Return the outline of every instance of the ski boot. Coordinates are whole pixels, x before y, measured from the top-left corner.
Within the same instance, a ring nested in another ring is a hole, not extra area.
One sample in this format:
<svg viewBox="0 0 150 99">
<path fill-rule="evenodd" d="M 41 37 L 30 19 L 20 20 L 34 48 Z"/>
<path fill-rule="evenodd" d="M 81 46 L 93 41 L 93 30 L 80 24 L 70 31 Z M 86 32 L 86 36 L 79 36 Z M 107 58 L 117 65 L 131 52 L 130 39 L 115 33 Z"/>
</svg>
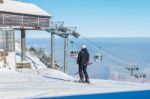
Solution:
<svg viewBox="0 0 150 99">
<path fill-rule="evenodd" d="M 79 82 L 83 83 L 85 81 L 82 79 L 80 79 Z"/>
<path fill-rule="evenodd" d="M 90 84 L 90 83 L 89 79 L 86 79 L 85 82 L 86 83 Z"/>
</svg>

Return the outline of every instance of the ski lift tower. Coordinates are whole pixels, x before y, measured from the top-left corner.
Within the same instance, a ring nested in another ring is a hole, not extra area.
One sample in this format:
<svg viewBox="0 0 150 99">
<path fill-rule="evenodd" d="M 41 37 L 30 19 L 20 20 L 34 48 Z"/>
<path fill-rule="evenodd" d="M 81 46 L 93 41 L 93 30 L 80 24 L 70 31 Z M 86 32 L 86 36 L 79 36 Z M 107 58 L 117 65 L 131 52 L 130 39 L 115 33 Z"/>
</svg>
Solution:
<svg viewBox="0 0 150 99">
<path fill-rule="evenodd" d="M 72 37 L 78 38 L 80 36 L 79 33 L 76 32 L 76 27 L 64 27 L 64 22 L 52 22 L 51 26 L 52 25 L 49 29 L 46 29 L 47 32 L 50 32 L 52 36 L 51 37 L 51 56 L 52 60 L 51 65 L 52 63 L 52 68 L 56 67 L 55 66 L 55 61 L 54 63 L 55 57 L 54 55 L 55 51 L 54 53 L 55 45 L 55 41 L 54 43 L 55 39 L 55 35 L 59 36 L 63 38 L 64 38 L 64 70 L 65 74 L 67 71 L 67 67 L 68 61 L 67 63 L 68 59 L 67 61 L 68 55 L 68 37 L 70 36 L 74 36 Z"/>
<path fill-rule="evenodd" d="M 0 0 L 0 29 L 3 29 L 7 28 L 15 30 L 20 30 L 21 32 L 21 61 L 26 61 L 26 34 L 26 30 L 36 30 L 45 29 L 49 27 L 50 20 L 52 16 L 48 13 L 37 6 L 31 3 L 26 3 L 18 1 L 12 0 Z M 15 56 L 14 59 L 13 57 L 14 61 L 15 61 Z M 3 32 L 5 32 L 4 30 Z M 4 50 L 5 52 L 5 49 Z"/>
<path fill-rule="evenodd" d="M 67 73 L 68 61 L 68 37 L 70 36 L 74 36 L 72 37 L 78 38 L 80 36 L 79 33 L 76 32 L 76 27 L 60 27 L 59 31 L 63 32 L 59 35 L 63 38 L 64 38 L 64 73 Z"/>
</svg>

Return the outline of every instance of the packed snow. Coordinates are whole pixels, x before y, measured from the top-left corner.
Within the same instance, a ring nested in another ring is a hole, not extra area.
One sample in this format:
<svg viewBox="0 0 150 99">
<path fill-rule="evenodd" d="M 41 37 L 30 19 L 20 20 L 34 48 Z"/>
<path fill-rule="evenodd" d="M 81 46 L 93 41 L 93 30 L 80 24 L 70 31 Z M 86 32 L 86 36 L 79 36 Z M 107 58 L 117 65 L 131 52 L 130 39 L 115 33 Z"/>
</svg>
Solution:
<svg viewBox="0 0 150 99">
<path fill-rule="evenodd" d="M 150 89 L 150 86 L 147 84 L 132 83 L 126 82 L 113 81 L 107 80 L 93 79 L 91 80 L 91 84 L 85 84 L 81 83 L 73 82 L 74 79 L 76 79 L 61 72 L 56 70 L 50 69 L 45 69 L 33 70 L 26 69 L 22 70 L 18 70 L 18 72 L 0 72 L 0 98 L 3 99 L 12 98 L 10 99 L 23 98 L 32 98 L 43 97 L 50 96 L 48 97 L 59 96 L 68 96 L 73 95 L 90 94 L 101 93 L 120 92 L 129 91 L 142 90 L 146 90 Z"/>
</svg>

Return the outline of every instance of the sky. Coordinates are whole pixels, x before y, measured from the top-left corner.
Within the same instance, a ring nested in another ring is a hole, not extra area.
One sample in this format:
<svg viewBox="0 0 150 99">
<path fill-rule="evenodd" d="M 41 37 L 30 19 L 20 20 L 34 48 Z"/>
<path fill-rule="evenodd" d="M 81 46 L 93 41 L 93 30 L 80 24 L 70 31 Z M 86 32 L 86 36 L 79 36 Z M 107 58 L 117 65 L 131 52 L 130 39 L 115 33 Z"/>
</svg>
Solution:
<svg viewBox="0 0 150 99">
<path fill-rule="evenodd" d="M 49 13 L 53 15 L 53 20 L 56 21 L 64 21 L 65 26 L 77 27 L 77 30 L 82 36 L 87 37 L 150 37 L 150 0 L 18 0 L 20 1 L 29 2 L 33 3 L 37 5 L 48 12 Z M 43 32 L 33 31 L 29 31 L 28 34 L 29 37 L 42 37 L 40 36 L 46 37 L 50 35 L 49 33 Z M 35 35 L 35 32 L 37 34 L 39 35 Z"/>
</svg>

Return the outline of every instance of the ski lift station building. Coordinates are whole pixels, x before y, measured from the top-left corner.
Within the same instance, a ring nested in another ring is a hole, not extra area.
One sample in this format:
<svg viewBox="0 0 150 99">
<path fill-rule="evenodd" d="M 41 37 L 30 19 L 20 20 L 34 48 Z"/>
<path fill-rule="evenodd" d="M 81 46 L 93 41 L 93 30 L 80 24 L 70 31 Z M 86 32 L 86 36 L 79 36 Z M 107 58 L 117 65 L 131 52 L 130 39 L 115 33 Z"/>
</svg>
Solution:
<svg viewBox="0 0 150 99">
<path fill-rule="evenodd" d="M 25 52 L 26 46 L 25 37 L 25 31 L 28 30 L 35 30 L 44 29 L 48 28 L 50 23 L 51 15 L 37 6 L 31 3 L 26 3 L 14 0 L 0 0 L 0 61 L 1 61 L 6 64 L 2 66 L 2 62 L 0 65 L 0 68 L 5 67 L 10 67 L 8 68 L 14 70 L 16 69 L 15 54 L 16 56 L 15 49 L 15 38 L 14 34 L 15 30 L 20 30 L 21 32 L 21 60 L 24 61 L 25 61 Z"/>
</svg>

